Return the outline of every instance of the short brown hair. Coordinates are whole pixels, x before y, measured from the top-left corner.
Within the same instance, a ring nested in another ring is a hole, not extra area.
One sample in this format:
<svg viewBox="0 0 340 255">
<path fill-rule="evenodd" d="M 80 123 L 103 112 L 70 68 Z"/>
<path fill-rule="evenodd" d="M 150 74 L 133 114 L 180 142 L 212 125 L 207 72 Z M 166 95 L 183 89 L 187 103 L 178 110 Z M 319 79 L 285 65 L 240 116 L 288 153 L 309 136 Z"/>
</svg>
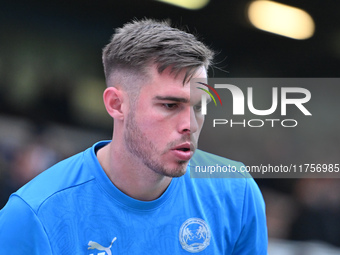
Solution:
<svg viewBox="0 0 340 255">
<path fill-rule="evenodd" d="M 133 21 L 116 30 L 109 44 L 103 50 L 103 62 L 105 75 L 108 87 L 112 76 L 123 76 L 119 78 L 115 77 L 120 82 L 124 79 L 135 75 L 147 75 L 147 68 L 155 64 L 159 73 L 162 73 L 166 68 L 171 67 L 171 72 L 177 75 L 181 70 L 186 70 L 186 74 L 183 82 L 191 78 L 191 77 L 199 67 L 204 66 L 207 70 L 211 63 L 213 56 L 213 51 L 197 39 L 194 35 L 170 26 L 169 22 L 161 21 L 163 22 L 147 19 L 139 21 Z"/>
</svg>

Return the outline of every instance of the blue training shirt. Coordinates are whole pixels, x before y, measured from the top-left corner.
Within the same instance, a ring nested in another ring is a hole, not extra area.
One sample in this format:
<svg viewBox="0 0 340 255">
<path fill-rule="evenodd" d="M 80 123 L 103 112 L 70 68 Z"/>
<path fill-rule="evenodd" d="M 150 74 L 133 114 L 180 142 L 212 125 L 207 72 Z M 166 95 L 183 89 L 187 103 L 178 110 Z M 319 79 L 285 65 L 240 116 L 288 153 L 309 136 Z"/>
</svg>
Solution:
<svg viewBox="0 0 340 255">
<path fill-rule="evenodd" d="M 258 187 L 252 178 L 190 178 L 189 168 L 183 177 L 173 178 L 168 188 L 158 199 L 148 202 L 136 200 L 126 195 L 114 186 L 101 167 L 95 154 L 98 149 L 109 142 L 105 141 L 97 143 L 85 151 L 60 162 L 44 172 L 13 194 L 6 205 L 0 212 L 0 254 L 40 254 L 47 255 L 54 254 L 119 255 L 150 254 L 199 254 L 258 255 L 267 254 L 267 233 L 264 202 Z M 197 150 L 190 162 L 191 165 L 232 165 L 239 167 L 243 164 Z"/>
</svg>

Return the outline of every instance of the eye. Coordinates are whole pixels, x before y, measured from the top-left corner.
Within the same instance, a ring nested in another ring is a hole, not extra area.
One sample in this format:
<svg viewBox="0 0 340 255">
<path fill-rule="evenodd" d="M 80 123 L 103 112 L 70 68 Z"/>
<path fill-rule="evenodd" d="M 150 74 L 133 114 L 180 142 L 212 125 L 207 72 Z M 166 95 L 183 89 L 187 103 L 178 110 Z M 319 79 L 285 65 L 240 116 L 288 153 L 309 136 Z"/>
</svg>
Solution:
<svg viewBox="0 0 340 255">
<path fill-rule="evenodd" d="M 169 110 L 172 110 L 177 109 L 178 105 L 175 103 L 165 103 L 161 105 L 164 105 L 162 106 Z"/>
<path fill-rule="evenodd" d="M 201 111 L 202 107 L 202 104 L 200 103 L 194 106 L 194 111 L 198 112 Z"/>
</svg>

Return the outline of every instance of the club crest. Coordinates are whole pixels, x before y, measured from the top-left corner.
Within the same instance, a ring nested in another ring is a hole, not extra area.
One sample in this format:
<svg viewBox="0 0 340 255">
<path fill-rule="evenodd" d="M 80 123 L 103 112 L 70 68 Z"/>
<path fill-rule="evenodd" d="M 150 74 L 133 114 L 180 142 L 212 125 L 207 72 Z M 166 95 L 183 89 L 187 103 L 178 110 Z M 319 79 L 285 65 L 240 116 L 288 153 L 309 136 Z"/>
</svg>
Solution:
<svg viewBox="0 0 340 255">
<path fill-rule="evenodd" d="M 201 219 L 197 218 L 191 218 L 187 220 L 182 224 L 182 225 L 179 232 L 179 240 L 183 249 L 187 251 L 192 253 L 196 253 L 201 251 L 205 249 L 210 243 L 211 235 L 209 227 L 205 221 Z"/>
</svg>

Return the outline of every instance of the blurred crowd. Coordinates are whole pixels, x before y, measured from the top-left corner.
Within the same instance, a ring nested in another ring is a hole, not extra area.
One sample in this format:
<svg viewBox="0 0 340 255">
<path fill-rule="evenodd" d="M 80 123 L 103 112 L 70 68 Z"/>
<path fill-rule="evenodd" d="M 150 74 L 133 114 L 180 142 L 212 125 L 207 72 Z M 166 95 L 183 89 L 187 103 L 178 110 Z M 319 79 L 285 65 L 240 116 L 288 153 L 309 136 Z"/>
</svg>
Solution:
<svg viewBox="0 0 340 255">
<path fill-rule="evenodd" d="M 0 116 L 0 209 L 4 206 L 10 195 L 37 175 L 59 161 L 77 153 L 89 147 L 98 140 L 104 140 L 110 137 L 100 132 L 91 131 L 53 124 L 41 124 L 18 118 Z"/>
</svg>

